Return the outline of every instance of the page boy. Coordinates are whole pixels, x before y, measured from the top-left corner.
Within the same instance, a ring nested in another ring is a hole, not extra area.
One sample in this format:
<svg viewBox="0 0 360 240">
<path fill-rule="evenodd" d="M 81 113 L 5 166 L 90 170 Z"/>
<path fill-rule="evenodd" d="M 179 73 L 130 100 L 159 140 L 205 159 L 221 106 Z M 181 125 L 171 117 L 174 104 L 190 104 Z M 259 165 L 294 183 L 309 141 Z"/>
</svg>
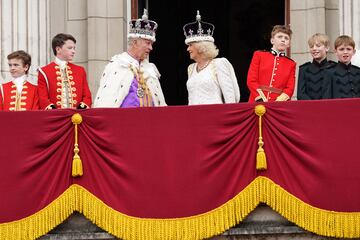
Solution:
<svg viewBox="0 0 360 240">
<path fill-rule="evenodd" d="M 88 84 L 85 69 L 82 67 L 71 63 L 75 54 L 76 39 L 72 35 L 61 33 L 55 36 L 52 40 L 52 49 L 55 56 L 55 60 L 46 66 L 39 68 L 38 81 L 38 85 L 40 104 L 41 109 L 77 108 L 80 109 L 89 108 L 92 102 L 91 95 Z"/>
<path fill-rule="evenodd" d="M 327 61 L 327 54 L 330 48 L 330 42 L 328 36 L 320 33 L 317 33 L 309 38 L 308 43 L 313 61 L 305 63 L 299 67 L 299 69 L 297 95 L 297 100 L 306 100 L 321 99 L 323 98 L 322 93 L 323 89 L 322 89 L 324 78 L 323 70 L 333 67 L 336 63 L 332 61 Z"/>
<path fill-rule="evenodd" d="M 37 86 L 27 81 L 27 74 L 31 65 L 31 56 L 24 51 L 20 50 L 12 53 L 7 56 L 9 68 L 10 73 L 12 77 L 11 81 L 4 84 L 0 84 L 0 105 L 1 103 L 0 110 L 15 111 L 35 110 L 39 109 L 39 102 L 38 91 Z"/>
<path fill-rule="evenodd" d="M 271 44 L 273 45 L 270 51 L 255 51 L 248 71 L 247 83 L 250 93 L 249 102 L 259 101 L 263 102 L 272 101 L 287 101 L 292 97 L 295 83 L 295 73 L 296 63 L 285 55 L 286 49 L 290 47 L 290 43 L 292 32 L 288 26 L 280 25 L 275 25 L 271 33 Z"/>
<path fill-rule="evenodd" d="M 324 87 L 324 98 L 351 98 L 360 97 L 360 68 L 356 66 L 351 64 L 351 60 L 355 52 L 355 42 L 351 37 L 346 35 L 342 35 L 337 38 L 334 43 L 335 51 L 336 57 L 337 55 L 338 63 L 332 68 L 328 69 L 324 71 L 324 77 L 325 79 L 323 89 Z"/>
</svg>

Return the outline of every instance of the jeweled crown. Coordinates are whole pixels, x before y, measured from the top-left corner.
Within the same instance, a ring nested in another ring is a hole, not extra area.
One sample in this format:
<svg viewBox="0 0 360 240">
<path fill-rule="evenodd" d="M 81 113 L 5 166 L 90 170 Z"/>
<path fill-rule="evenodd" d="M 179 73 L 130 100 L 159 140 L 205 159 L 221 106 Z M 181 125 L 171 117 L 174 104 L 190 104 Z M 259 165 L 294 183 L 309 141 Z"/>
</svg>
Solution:
<svg viewBox="0 0 360 240">
<path fill-rule="evenodd" d="M 131 20 L 129 23 L 129 29 L 128 38 L 141 38 L 150 40 L 154 42 L 156 41 L 155 35 L 158 25 L 156 22 L 148 19 L 148 14 L 146 9 L 144 9 L 144 14 L 143 12 L 142 18 L 136 19 Z"/>
<path fill-rule="evenodd" d="M 213 24 L 201 21 L 201 17 L 199 11 L 200 10 L 197 10 L 196 21 L 191 23 L 186 24 L 183 28 L 185 37 L 186 37 L 185 42 L 187 44 L 192 42 L 207 41 L 214 42 L 213 34 L 214 32 L 215 27 Z"/>
</svg>

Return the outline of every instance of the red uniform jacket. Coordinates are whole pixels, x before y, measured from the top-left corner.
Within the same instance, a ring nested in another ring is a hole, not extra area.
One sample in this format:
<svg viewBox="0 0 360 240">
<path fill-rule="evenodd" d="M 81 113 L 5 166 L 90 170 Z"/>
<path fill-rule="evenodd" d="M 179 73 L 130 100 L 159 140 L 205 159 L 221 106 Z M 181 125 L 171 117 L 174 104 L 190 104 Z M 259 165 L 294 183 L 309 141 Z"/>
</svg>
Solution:
<svg viewBox="0 0 360 240">
<path fill-rule="evenodd" d="M 284 56 L 279 56 L 269 51 L 255 51 L 248 71 L 247 82 L 248 87 L 250 92 L 249 102 L 253 102 L 261 98 L 264 101 L 275 101 L 278 96 L 282 93 L 285 93 L 290 99 L 293 94 L 295 83 L 295 75 L 296 63 L 291 59 Z"/>
<path fill-rule="evenodd" d="M 38 87 L 40 102 L 40 109 L 48 109 L 51 104 L 55 105 L 57 109 L 58 108 L 63 108 L 62 102 L 66 99 L 62 94 L 62 88 L 65 87 L 62 80 L 59 66 L 54 62 L 53 62 L 43 67 L 39 68 L 38 79 Z M 67 67 L 67 77 L 69 81 L 70 86 L 69 91 L 69 97 L 68 101 L 70 104 L 71 108 L 77 108 L 80 104 L 84 104 L 90 107 L 92 102 L 91 93 L 89 89 L 85 69 L 82 67 L 68 62 Z"/>
<path fill-rule="evenodd" d="M 23 87 L 21 94 L 17 94 L 16 85 L 12 82 L 5 83 L 0 86 L 2 88 L 0 92 L 1 92 L 2 96 L 0 101 L 0 105 L 1 105 L 0 109 L 10 111 L 39 110 L 39 105 L 38 88 L 34 85 L 29 82 L 25 81 Z"/>
</svg>

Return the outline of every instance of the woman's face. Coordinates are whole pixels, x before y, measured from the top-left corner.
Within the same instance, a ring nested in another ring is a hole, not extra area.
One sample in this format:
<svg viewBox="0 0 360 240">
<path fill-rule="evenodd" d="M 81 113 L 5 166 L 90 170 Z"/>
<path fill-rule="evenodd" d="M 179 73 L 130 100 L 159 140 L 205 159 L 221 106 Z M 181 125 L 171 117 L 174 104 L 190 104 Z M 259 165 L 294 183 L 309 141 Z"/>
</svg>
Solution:
<svg viewBox="0 0 360 240">
<path fill-rule="evenodd" d="M 188 46 L 187 51 L 189 52 L 190 58 L 191 59 L 195 61 L 196 61 L 200 58 L 200 54 L 197 47 L 196 48 L 196 43 L 189 43 Z"/>
</svg>

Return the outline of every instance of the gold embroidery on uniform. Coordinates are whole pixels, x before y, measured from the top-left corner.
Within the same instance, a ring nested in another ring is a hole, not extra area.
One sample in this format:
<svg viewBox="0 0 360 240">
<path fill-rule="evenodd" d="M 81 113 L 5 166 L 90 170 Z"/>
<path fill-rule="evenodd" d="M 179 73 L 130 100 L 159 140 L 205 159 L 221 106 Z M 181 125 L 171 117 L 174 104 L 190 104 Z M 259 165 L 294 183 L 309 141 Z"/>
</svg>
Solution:
<svg viewBox="0 0 360 240">
<path fill-rule="evenodd" d="M 10 99 L 12 99 L 15 101 L 10 102 L 10 105 L 14 105 L 8 109 L 11 111 L 22 111 L 26 110 L 26 108 L 25 106 L 27 105 L 25 101 L 27 98 L 28 91 L 24 90 L 29 88 L 25 85 L 27 83 L 24 80 L 22 92 L 20 94 L 16 91 L 18 90 L 13 90 L 12 89 L 11 94 L 15 94 L 10 96 Z M 13 83 L 11 87 L 12 88 L 16 88 L 16 85 Z"/>
<path fill-rule="evenodd" d="M 61 101 L 57 101 L 56 103 L 58 106 L 65 107 L 74 108 L 75 103 L 73 98 L 73 94 L 76 90 L 77 89 L 70 87 L 76 84 L 75 83 L 74 81 L 71 81 L 75 78 L 72 75 L 71 67 L 67 65 L 64 69 L 64 70 L 60 70 L 60 69 L 58 65 L 57 66 L 56 64 L 55 69 L 59 69 L 60 71 L 56 71 L 57 77 L 57 86 L 58 86 L 57 90 L 57 94 L 56 98 Z"/>
</svg>

